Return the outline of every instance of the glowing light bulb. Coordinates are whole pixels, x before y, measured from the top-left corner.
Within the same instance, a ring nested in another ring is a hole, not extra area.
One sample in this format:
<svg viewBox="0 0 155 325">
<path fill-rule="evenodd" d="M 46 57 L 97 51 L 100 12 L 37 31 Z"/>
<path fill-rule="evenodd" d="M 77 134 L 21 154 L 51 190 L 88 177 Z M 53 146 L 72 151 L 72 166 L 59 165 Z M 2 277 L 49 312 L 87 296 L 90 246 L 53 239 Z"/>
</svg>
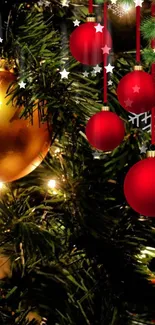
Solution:
<svg viewBox="0 0 155 325">
<path fill-rule="evenodd" d="M 56 185 L 56 181 L 54 180 L 49 180 L 48 185 L 49 188 L 54 189 Z"/>
<path fill-rule="evenodd" d="M 126 11 L 126 13 L 130 11 L 132 7 L 128 4 L 122 4 L 121 6 L 124 11 L 125 13 Z"/>
<path fill-rule="evenodd" d="M 56 148 L 55 153 L 59 153 L 60 152 L 60 148 Z"/>
<path fill-rule="evenodd" d="M 0 182 L 0 189 L 2 189 L 4 185 L 4 183 L 2 182 Z"/>
</svg>

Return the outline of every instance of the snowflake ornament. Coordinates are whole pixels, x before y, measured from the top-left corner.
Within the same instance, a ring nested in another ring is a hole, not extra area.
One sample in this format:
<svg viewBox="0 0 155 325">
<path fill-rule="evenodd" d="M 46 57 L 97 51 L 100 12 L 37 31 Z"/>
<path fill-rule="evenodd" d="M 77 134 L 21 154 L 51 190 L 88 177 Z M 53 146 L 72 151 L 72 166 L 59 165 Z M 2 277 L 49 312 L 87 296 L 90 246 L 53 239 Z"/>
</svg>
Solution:
<svg viewBox="0 0 155 325">
<path fill-rule="evenodd" d="M 145 113 L 138 114 L 132 113 L 130 113 L 129 118 L 129 122 L 131 122 L 132 123 L 134 127 L 141 127 L 143 131 L 147 131 L 149 134 L 151 131 L 151 114 L 147 112 Z"/>
</svg>

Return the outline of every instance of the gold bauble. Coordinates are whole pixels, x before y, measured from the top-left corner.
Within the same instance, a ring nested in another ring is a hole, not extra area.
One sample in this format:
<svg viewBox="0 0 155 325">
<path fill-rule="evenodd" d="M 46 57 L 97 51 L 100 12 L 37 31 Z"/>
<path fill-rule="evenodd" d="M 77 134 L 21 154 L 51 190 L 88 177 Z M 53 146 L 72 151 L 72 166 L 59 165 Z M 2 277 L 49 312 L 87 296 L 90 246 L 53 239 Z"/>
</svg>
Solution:
<svg viewBox="0 0 155 325">
<path fill-rule="evenodd" d="M 11 278 L 12 274 L 11 266 L 11 262 L 10 257 L 2 254 L 0 254 L 0 280 L 2 280 L 6 278 Z"/>
<path fill-rule="evenodd" d="M 114 29 L 115 27 L 117 31 L 125 32 L 130 33 L 131 33 L 131 29 L 136 25 L 136 11 L 134 6 L 130 7 L 132 8 L 128 10 L 130 11 L 124 11 L 121 4 L 115 6 L 120 9 L 117 9 L 121 15 L 122 12 L 122 16 L 120 16 L 118 15 L 118 11 L 112 10 L 110 9 L 108 12 L 108 17 L 110 21 L 114 25 Z"/>
<path fill-rule="evenodd" d="M 39 325 L 40 325 L 42 320 L 41 316 L 39 315 L 37 311 L 31 311 L 27 314 L 26 319 L 27 321 L 32 322 L 32 320 L 35 320 L 37 322 L 34 324 Z"/>
<path fill-rule="evenodd" d="M 25 176 L 34 170 L 42 161 L 45 157 L 47 153 L 50 146 L 50 136 L 48 127 L 47 122 L 43 124 L 39 120 L 38 113 L 38 109 L 35 110 L 33 114 L 33 124 L 30 118 L 24 119 L 20 119 L 19 116 L 21 109 L 14 107 L 12 101 L 7 105 L 9 100 L 10 96 L 6 96 L 9 87 L 12 82 L 17 80 L 14 73 L 8 70 L 1 68 L 0 71 L 0 181 L 5 182 L 10 182 L 18 179 Z"/>
<path fill-rule="evenodd" d="M 116 30 L 116 31 L 120 31 L 128 35 L 129 34 L 131 39 L 132 34 L 131 33 L 134 28 L 135 30 L 136 24 L 136 8 L 134 4 L 116 3 L 118 4 L 111 4 L 111 8 L 108 11 L 108 18 L 113 25 Z M 148 0 L 148 2 L 143 2 L 142 6 L 140 9 L 141 20 L 151 13 L 151 5 Z"/>
</svg>

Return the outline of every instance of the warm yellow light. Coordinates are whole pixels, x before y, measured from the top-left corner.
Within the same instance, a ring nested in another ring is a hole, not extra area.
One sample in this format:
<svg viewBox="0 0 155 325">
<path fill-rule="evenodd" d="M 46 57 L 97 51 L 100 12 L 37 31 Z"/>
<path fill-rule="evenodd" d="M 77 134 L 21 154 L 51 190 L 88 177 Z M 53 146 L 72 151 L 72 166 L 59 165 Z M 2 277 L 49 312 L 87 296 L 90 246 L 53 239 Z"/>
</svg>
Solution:
<svg viewBox="0 0 155 325">
<path fill-rule="evenodd" d="M 127 13 L 128 12 L 132 9 L 131 5 L 127 4 L 122 4 L 121 6 L 125 13 L 126 12 Z"/>
<path fill-rule="evenodd" d="M 55 153 L 59 153 L 60 152 L 60 148 L 56 148 L 55 151 Z"/>
<path fill-rule="evenodd" d="M 56 185 L 56 181 L 54 180 L 49 180 L 48 185 L 49 188 L 54 189 Z"/>
<path fill-rule="evenodd" d="M 0 182 L 0 189 L 2 189 L 4 185 L 4 183 L 2 182 Z"/>
</svg>

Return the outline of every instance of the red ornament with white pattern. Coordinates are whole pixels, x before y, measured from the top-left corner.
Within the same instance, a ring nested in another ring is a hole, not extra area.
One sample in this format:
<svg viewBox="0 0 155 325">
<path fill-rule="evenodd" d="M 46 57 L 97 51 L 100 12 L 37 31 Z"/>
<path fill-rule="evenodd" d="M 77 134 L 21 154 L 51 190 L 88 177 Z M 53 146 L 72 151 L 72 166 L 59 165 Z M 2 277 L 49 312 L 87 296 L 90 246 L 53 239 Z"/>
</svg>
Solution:
<svg viewBox="0 0 155 325">
<path fill-rule="evenodd" d="M 133 71 L 124 76 L 121 80 L 118 85 L 117 92 L 118 100 L 120 104 L 126 111 L 131 112 L 137 114 L 143 113 L 151 110 L 155 105 L 155 88 L 152 75 L 151 75 L 147 73 L 142 70 L 142 66 L 135 66 Z"/>
<path fill-rule="evenodd" d="M 101 26 L 99 23 L 95 22 L 95 17 L 89 17 L 87 18 L 87 22 L 82 24 L 73 31 L 70 37 L 70 50 L 72 54 L 75 59 L 83 64 L 91 66 L 94 66 L 101 63 L 103 60 L 103 52 L 102 48 L 106 45 L 110 48 L 112 47 L 112 41 L 110 33 L 106 30 L 105 32 L 104 30 L 104 26 Z"/>
</svg>

